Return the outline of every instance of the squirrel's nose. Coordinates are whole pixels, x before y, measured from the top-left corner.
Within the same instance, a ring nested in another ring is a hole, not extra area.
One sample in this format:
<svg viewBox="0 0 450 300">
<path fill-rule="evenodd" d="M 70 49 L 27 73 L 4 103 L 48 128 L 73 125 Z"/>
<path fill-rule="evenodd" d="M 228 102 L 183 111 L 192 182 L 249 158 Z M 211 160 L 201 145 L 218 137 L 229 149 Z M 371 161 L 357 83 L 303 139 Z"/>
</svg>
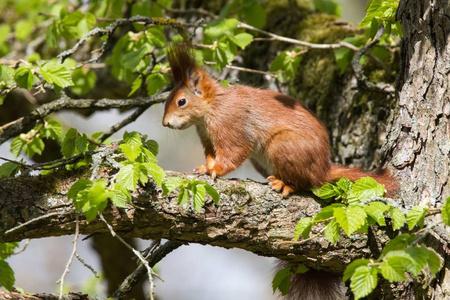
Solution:
<svg viewBox="0 0 450 300">
<path fill-rule="evenodd" d="M 162 125 L 166 127 L 170 126 L 170 122 L 164 119 L 163 118 Z"/>
</svg>

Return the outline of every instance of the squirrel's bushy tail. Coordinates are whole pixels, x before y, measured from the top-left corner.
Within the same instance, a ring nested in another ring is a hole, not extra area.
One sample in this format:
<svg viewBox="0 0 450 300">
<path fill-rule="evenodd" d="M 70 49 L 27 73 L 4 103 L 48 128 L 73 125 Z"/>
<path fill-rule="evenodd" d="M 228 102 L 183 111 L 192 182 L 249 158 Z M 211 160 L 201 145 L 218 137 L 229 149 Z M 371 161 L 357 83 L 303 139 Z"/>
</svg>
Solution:
<svg viewBox="0 0 450 300">
<path fill-rule="evenodd" d="M 285 300 L 341 300 L 345 299 L 346 288 L 342 282 L 341 277 L 322 271 L 310 270 L 303 274 L 298 274 L 291 277 L 291 288 L 288 294 L 282 299 Z M 288 266 L 290 263 L 283 261 L 279 261 L 277 267 L 278 270 Z"/>
<path fill-rule="evenodd" d="M 336 165 L 332 164 L 329 170 L 328 175 L 331 180 L 338 180 L 339 178 L 346 177 L 352 181 L 356 181 L 362 177 L 371 177 L 379 183 L 384 185 L 387 192 L 386 197 L 394 197 L 397 192 L 399 187 L 396 179 L 392 175 L 388 169 L 382 169 L 373 173 L 364 171 L 356 167 L 348 167 Z"/>
</svg>

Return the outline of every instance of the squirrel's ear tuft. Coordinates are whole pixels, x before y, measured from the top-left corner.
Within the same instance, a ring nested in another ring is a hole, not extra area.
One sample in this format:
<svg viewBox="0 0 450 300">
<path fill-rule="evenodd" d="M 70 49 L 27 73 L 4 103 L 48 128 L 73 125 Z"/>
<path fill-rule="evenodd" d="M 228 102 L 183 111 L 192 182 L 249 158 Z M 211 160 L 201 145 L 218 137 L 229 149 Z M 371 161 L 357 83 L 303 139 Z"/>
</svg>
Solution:
<svg viewBox="0 0 450 300">
<path fill-rule="evenodd" d="M 171 68 L 173 78 L 175 83 L 182 82 L 185 84 L 187 84 L 191 74 L 197 67 L 195 56 L 193 52 L 192 47 L 185 42 L 180 42 L 172 45 L 169 49 L 167 53 L 167 57 L 169 64 Z"/>
<path fill-rule="evenodd" d="M 202 95 L 202 87 L 201 83 L 202 79 L 202 73 L 197 69 L 192 69 L 192 67 L 189 71 L 188 76 L 188 87 L 195 95 L 200 96 Z"/>
</svg>

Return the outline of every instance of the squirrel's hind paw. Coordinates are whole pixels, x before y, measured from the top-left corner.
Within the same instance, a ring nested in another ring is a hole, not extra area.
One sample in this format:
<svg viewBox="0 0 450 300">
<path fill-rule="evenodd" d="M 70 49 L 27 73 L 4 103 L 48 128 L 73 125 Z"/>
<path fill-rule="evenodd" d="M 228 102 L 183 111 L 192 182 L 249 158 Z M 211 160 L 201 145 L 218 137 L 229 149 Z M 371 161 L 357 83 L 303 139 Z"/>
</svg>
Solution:
<svg viewBox="0 0 450 300">
<path fill-rule="evenodd" d="M 266 180 L 269 181 L 269 184 L 274 191 L 282 193 L 283 198 L 289 197 L 288 196 L 295 191 L 294 190 L 291 186 L 285 184 L 284 181 L 281 180 L 272 175 L 273 176 L 269 176 Z"/>
</svg>

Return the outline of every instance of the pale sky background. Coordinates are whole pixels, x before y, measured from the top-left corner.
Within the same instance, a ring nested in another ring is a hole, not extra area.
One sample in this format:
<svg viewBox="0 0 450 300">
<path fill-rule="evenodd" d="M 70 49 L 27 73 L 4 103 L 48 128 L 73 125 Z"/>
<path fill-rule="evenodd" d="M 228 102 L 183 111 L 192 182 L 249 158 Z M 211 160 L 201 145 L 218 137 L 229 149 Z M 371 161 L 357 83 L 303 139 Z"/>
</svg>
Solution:
<svg viewBox="0 0 450 300">
<path fill-rule="evenodd" d="M 278 298 L 272 295 L 271 284 L 274 267 L 274 259 L 261 257 L 239 249 L 229 250 L 216 247 L 192 244 L 180 248 L 168 255 L 159 265 L 158 272 L 166 281 L 156 283 L 156 295 L 163 300 L 192 299 L 200 300 L 205 299 L 226 300 L 255 299 L 268 300 Z M 56 282 L 62 274 L 72 249 L 72 236 L 32 240 L 24 253 L 7 259 L 16 274 L 16 286 L 23 288 L 27 292 L 55 292 L 60 289 Z M 139 131 L 156 140 L 160 146 L 159 162 L 164 169 L 188 172 L 204 162 L 203 150 L 193 127 L 183 131 L 175 131 L 162 127 L 161 120 L 163 113 L 163 105 L 150 109 L 134 123 L 126 127 L 126 131 Z M 59 118 L 69 127 L 76 127 L 80 132 L 90 133 L 106 130 L 108 126 L 122 120 L 129 112 L 122 114 L 115 110 L 107 112 L 98 112 L 88 118 L 84 118 L 69 112 L 59 114 Z M 74 291 L 80 291 L 85 283 L 92 277 L 92 273 L 75 259 L 66 280 Z M 362 19 L 366 1 L 356 0 L 341 0 L 343 7 L 343 19 L 358 23 Z M 100 270 L 99 259 L 90 247 L 90 241 L 83 241 L 78 241 L 78 251 L 83 258 L 97 270 Z M 260 180 L 264 179 L 247 163 L 229 176 Z M 9 157 L 9 144 L 0 145 L 0 156 Z M 140 251 L 149 245 L 151 241 L 142 241 Z M 99 299 L 105 297 L 100 287 Z M 114 137 L 122 137 L 123 130 Z"/>
</svg>

